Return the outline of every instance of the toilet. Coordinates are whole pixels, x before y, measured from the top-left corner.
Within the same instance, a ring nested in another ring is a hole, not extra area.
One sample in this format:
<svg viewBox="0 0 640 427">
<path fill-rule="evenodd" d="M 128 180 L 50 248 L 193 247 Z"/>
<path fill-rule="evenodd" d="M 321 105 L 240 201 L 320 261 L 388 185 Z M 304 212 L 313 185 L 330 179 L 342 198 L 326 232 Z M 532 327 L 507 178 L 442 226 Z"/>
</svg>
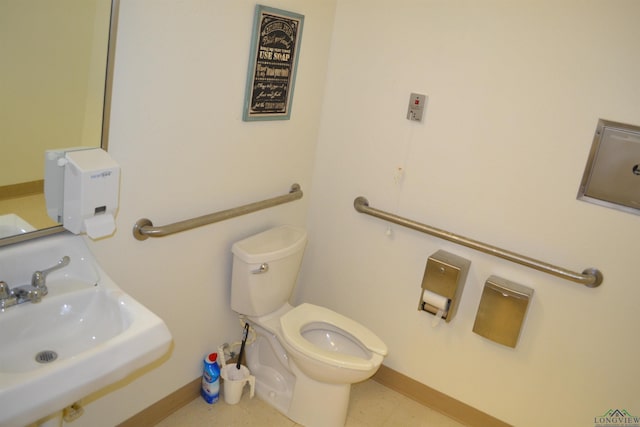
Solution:
<svg viewBox="0 0 640 427">
<path fill-rule="evenodd" d="M 232 245 L 233 261 L 231 292 L 231 308 L 250 324 L 252 332 L 245 349 L 248 368 L 256 379 L 256 394 L 298 424 L 310 427 L 321 427 L 343 426 L 346 420 L 351 384 L 366 380 L 377 371 L 388 351 L 384 342 L 366 327 L 351 319 L 324 307 L 306 303 L 294 307 L 288 303 L 294 289 L 307 239 L 306 230 L 287 225 L 270 229 L 237 242 Z"/>
</svg>

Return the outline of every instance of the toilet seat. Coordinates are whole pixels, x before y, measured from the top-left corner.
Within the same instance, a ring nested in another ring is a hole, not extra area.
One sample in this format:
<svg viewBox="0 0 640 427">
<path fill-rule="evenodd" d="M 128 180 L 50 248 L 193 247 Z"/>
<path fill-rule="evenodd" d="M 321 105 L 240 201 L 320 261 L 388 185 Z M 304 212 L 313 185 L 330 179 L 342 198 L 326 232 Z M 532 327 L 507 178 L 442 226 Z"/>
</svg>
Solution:
<svg viewBox="0 0 640 427">
<path fill-rule="evenodd" d="M 312 359 L 332 365 L 357 370 L 368 370 L 380 362 L 387 352 L 386 346 L 381 339 L 368 329 L 354 320 L 339 314 L 327 308 L 305 303 L 292 309 L 279 319 L 283 337 L 290 346 Z M 332 351 L 322 349 L 303 337 L 302 333 L 304 325 L 322 323 L 330 325 L 344 332 L 352 337 L 373 354 L 367 359 Z"/>
</svg>

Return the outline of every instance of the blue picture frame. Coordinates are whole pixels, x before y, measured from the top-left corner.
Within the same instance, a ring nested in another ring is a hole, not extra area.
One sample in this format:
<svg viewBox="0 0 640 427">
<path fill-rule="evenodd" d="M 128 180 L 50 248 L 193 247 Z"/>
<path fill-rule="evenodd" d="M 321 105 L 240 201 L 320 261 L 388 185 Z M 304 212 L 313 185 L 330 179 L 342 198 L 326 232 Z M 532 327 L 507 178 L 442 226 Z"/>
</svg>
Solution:
<svg viewBox="0 0 640 427">
<path fill-rule="evenodd" d="M 262 5 L 256 5 L 245 95 L 243 117 L 243 121 L 276 120 L 290 120 L 291 111 L 304 19 L 304 15 Z"/>
</svg>

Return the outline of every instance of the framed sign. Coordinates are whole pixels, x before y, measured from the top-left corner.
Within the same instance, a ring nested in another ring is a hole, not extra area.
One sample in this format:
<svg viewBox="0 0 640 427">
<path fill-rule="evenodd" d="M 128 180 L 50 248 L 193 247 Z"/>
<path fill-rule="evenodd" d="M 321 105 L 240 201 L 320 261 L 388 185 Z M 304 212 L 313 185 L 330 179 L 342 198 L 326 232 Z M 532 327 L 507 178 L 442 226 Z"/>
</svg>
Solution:
<svg viewBox="0 0 640 427">
<path fill-rule="evenodd" d="M 304 19 L 302 15 L 257 4 L 255 12 L 254 24 L 244 105 L 243 121 L 265 120 L 286 120 L 290 118 L 297 66 Z"/>
</svg>

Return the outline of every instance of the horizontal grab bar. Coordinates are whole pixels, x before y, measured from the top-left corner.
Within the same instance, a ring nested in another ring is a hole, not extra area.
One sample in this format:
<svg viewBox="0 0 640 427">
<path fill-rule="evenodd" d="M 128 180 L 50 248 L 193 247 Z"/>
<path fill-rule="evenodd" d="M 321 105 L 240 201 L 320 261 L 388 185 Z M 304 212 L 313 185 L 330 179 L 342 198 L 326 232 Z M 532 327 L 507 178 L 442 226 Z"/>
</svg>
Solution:
<svg viewBox="0 0 640 427">
<path fill-rule="evenodd" d="M 288 194 L 245 205 L 238 207 L 213 213 L 195 218 L 174 223 L 168 225 L 155 227 L 149 219 L 143 218 L 136 222 L 133 229 L 133 235 L 138 240 L 145 240 L 149 237 L 161 237 L 229 219 L 300 199 L 304 196 L 299 184 L 293 184 Z"/>
<path fill-rule="evenodd" d="M 368 200 L 364 197 L 357 197 L 354 201 L 354 207 L 356 211 L 369 215 L 406 227 L 491 255 L 568 280 L 590 287 L 597 287 L 603 282 L 603 275 L 598 269 L 592 268 L 585 269 L 582 273 L 572 271 L 509 251 L 436 228 L 414 221 L 377 209 L 370 207 Z"/>
</svg>

